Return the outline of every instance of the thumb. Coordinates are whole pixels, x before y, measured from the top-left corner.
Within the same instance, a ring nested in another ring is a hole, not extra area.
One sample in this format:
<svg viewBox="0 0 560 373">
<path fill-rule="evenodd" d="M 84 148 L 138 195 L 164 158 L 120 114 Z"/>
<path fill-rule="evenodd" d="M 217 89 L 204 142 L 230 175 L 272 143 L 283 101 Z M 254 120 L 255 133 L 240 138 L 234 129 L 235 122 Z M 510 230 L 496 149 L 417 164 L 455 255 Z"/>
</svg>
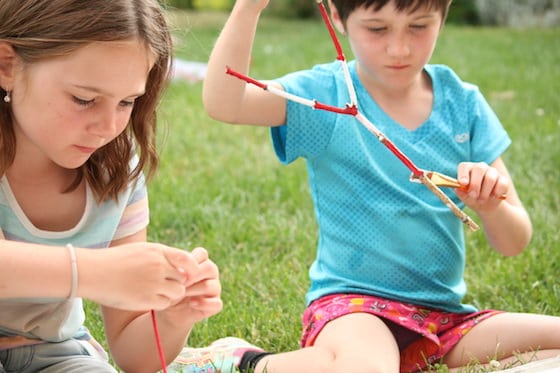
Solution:
<svg viewBox="0 0 560 373">
<path fill-rule="evenodd" d="M 207 251 L 205 248 L 201 247 L 195 247 L 197 248 L 193 249 L 191 253 L 197 263 L 199 264 L 207 260 L 208 260 L 209 256 Z"/>
</svg>

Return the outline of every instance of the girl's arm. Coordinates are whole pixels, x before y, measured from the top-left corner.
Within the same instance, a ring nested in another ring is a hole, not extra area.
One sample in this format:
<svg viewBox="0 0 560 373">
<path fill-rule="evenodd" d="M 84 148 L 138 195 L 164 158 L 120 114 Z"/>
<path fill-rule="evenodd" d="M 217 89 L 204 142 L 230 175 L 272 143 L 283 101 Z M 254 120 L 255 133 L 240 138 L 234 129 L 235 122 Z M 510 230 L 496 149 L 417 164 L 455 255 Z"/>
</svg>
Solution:
<svg viewBox="0 0 560 373">
<path fill-rule="evenodd" d="M 35 298 L 39 297 L 54 298 L 64 298 L 70 295 L 72 280 L 71 258 L 68 249 L 64 247 L 47 247 L 39 245 L 0 239 L 0 260 L 2 267 L 0 274 L 0 298 Z"/>
<path fill-rule="evenodd" d="M 460 163 L 458 170 L 458 179 L 460 183 L 466 186 L 465 190 L 457 189 L 457 195 L 465 204 L 480 216 L 486 237 L 493 248 L 504 255 L 511 256 L 521 253 L 529 243 L 532 235 L 532 225 L 528 214 L 518 196 L 508 171 L 502 159 L 498 158 L 490 166 L 484 163 Z M 505 195 L 505 199 L 500 198 Z"/>
<path fill-rule="evenodd" d="M 155 341 L 150 309 L 157 310 L 158 322 L 164 341 L 165 355 L 172 360 L 181 349 L 194 323 L 221 311 L 220 287 L 217 268 L 204 249 L 196 249 L 191 253 L 159 244 L 146 242 L 146 229 L 136 234 L 114 242 L 112 247 L 107 249 L 95 249 L 75 248 L 77 283 L 76 296 L 87 299 L 102 305 L 107 336 L 114 360 L 129 372 L 155 372 L 161 368 Z M 72 269 L 70 251 L 65 247 L 39 245 L 6 240 L 0 240 L 0 259 L 2 266 L 0 273 L 0 298 L 67 298 L 72 290 Z"/>
<path fill-rule="evenodd" d="M 199 266 L 192 254 L 157 243 L 135 242 L 126 244 L 124 239 L 118 248 L 106 249 L 95 249 L 75 248 L 77 285 L 75 296 L 88 299 L 103 305 L 132 310 L 163 309 L 183 298 L 185 290 L 185 273 L 197 272 Z M 0 259 L 2 266 L 0 273 L 0 298 L 65 298 L 70 295 L 72 288 L 72 268 L 70 252 L 65 246 L 49 246 L 12 241 L 3 239 L 0 243 Z M 145 229 L 137 234 L 145 237 Z"/>
<path fill-rule="evenodd" d="M 207 71 L 203 86 L 203 103 L 208 114 L 214 119 L 228 123 L 273 126 L 280 125 L 285 122 L 286 103 L 284 99 L 269 93 L 236 78 L 226 74 L 226 65 L 243 74 L 249 74 L 252 50 L 258 22 L 261 13 L 268 4 L 268 0 L 237 0 L 231 13 L 214 47 L 209 59 Z"/>
<path fill-rule="evenodd" d="M 208 257 L 208 253 L 203 248 L 195 248 L 192 253 L 182 252 L 191 257 L 196 266 L 185 265 L 182 286 L 182 295 L 163 308 L 156 312 L 157 325 L 160 333 L 162 347 L 168 364 L 176 357 L 184 346 L 190 332 L 196 323 L 217 313 L 221 310 L 222 306 L 220 295 L 221 290 L 217 267 Z M 114 307 L 103 306 L 102 310 L 106 333 L 112 356 L 117 365 L 126 372 L 155 372 L 161 370 L 161 365 L 150 310 L 135 311 L 127 311 Z M 115 246 L 146 240 L 146 233 L 144 231 L 112 243 Z M 130 291 L 141 293 L 145 291 L 142 286 L 137 286 L 129 283 Z M 120 247 L 114 247 L 115 251 Z"/>
</svg>

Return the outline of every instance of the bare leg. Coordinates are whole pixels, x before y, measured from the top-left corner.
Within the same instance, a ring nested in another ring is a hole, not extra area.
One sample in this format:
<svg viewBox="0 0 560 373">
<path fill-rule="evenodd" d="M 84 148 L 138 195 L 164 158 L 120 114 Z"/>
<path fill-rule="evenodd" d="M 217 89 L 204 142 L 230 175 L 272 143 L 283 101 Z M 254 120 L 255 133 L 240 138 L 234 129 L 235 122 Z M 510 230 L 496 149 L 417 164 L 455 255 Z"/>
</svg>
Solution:
<svg viewBox="0 0 560 373">
<path fill-rule="evenodd" d="M 444 358 L 444 363 L 451 368 L 463 367 L 476 362 L 487 365 L 492 359 L 500 362 L 502 367 L 513 362 L 526 362 L 543 359 L 560 355 L 560 317 L 532 314 L 510 313 L 504 313 L 492 317 L 483 321 L 466 334 L 461 340 Z"/>
<path fill-rule="evenodd" d="M 314 346 L 295 351 L 267 356 L 257 364 L 256 373 L 315 373 L 346 372 L 361 373 L 399 373 L 399 350 L 393 335 L 382 320 L 375 316 L 363 313 L 354 313 L 329 322 L 319 335 Z"/>
</svg>

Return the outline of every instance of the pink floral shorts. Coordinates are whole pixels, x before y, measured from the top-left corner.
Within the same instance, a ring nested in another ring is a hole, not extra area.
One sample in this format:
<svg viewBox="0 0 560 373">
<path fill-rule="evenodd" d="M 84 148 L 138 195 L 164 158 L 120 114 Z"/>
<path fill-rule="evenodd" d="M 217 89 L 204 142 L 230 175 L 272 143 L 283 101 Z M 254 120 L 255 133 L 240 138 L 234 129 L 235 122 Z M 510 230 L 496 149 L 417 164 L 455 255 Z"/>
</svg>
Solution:
<svg viewBox="0 0 560 373">
<path fill-rule="evenodd" d="M 373 296 L 354 294 L 332 294 L 316 300 L 308 307 L 303 316 L 303 333 L 301 341 L 302 347 L 312 346 L 320 332 L 328 322 L 345 315 L 353 313 L 367 313 L 375 315 L 383 319 L 392 331 L 399 346 L 400 356 L 401 372 L 414 372 L 426 368 L 427 364 L 436 363 L 454 347 L 464 335 L 480 322 L 503 311 L 487 310 L 465 314 L 451 313 L 435 309 L 385 299 Z"/>
</svg>

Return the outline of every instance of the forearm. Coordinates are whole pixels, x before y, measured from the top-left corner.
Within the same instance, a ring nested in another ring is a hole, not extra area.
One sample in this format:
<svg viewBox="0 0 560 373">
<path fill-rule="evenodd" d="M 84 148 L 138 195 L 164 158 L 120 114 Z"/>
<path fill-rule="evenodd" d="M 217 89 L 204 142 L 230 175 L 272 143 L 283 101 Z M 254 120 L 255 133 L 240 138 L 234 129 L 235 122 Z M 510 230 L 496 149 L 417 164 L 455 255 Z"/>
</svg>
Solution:
<svg viewBox="0 0 560 373">
<path fill-rule="evenodd" d="M 73 290 L 76 297 L 85 298 L 95 301 L 106 298 L 106 288 L 113 283 L 113 268 L 107 265 L 115 263 L 115 260 L 107 260 L 107 250 L 92 250 L 81 248 L 72 248 L 74 255 L 74 265 L 69 247 L 42 245 L 14 241 L 0 240 L 0 259 L 3 267 L 0 273 L 0 298 L 68 298 Z M 104 268 L 107 272 L 101 275 L 99 268 Z M 74 275 L 77 281 L 73 284 Z M 111 298 L 119 299 L 118 295 Z M 71 288 L 75 285 L 75 289 Z"/>
<path fill-rule="evenodd" d="M 146 312 L 136 317 L 122 330 L 118 336 L 110 339 L 110 345 L 112 357 L 119 367 L 125 372 L 146 373 L 159 371 L 162 367 L 157 347 L 155 333 L 150 312 Z M 162 312 L 156 312 L 156 318 L 161 344 L 166 360 L 166 364 L 170 364 L 173 359 L 177 356 L 185 344 L 189 334 L 195 322 L 189 322 L 187 317 L 183 318 L 185 322 L 179 325 L 168 320 Z"/>
<path fill-rule="evenodd" d="M 203 92 L 203 103 L 208 114 L 215 119 L 231 123 L 237 122 L 238 112 L 244 97 L 244 93 L 247 85 L 242 81 L 226 74 L 226 65 L 242 73 L 248 73 L 250 65 L 252 49 L 258 21 L 262 10 L 251 1 L 237 1 L 214 47 L 209 59 L 206 77 L 204 81 Z"/>
<path fill-rule="evenodd" d="M 521 206 L 514 205 L 504 201 L 493 211 L 479 214 L 482 222 L 487 239 L 491 246 L 497 251 L 507 256 L 513 256 L 521 253 L 530 242 L 532 235 L 532 225 L 529 217 L 525 209 Z"/>
<path fill-rule="evenodd" d="M 67 248 L 55 246 L 47 246 L 4 240 L 0 240 L 0 260 L 2 267 L 0 274 L 0 298 L 25 298 L 29 297 L 64 298 L 69 296 L 72 284 L 72 271 L 70 255 Z"/>
</svg>

